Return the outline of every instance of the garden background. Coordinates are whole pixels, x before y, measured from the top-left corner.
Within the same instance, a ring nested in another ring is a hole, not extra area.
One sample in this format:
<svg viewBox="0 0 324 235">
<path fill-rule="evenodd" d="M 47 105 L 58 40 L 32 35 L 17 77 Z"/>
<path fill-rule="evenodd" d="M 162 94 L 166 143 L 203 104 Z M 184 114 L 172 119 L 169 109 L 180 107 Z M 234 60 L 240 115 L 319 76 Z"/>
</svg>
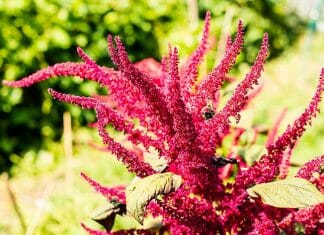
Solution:
<svg viewBox="0 0 324 235">
<path fill-rule="evenodd" d="M 324 1 L 260 1 L 238 0 L 229 1 L 211 0 L 196 1 L 192 0 L 122 0 L 118 1 L 74 0 L 67 1 L 53 0 L 0 0 L 0 80 L 16 80 L 47 66 L 66 61 L 80 61 L 75 48 L 80 45 L 97 63 L 111 68 L 112 64 L 107 54 L 106 39 L 107 34 L 120 35 L 133 61 L 139 61 L 145 58 L 152 57 L 159 61 L 163 55 L 167 53 L 168 43 L 175 45 L 179 48 L 181 58 L 186 58 L 199 42 L 205 10 L 210 10 L 212 14 L 212 34 L 215 38 L 216 43 L 205 64 L 206 68 L 212 68 L 223 53 L 227 34 L 233 34 L 238 20 L 243 19 L 246 35 L 244 53 L 239 57 L 238 62 L 232 73 L 233 77 L 242 78 L 255 58 L 263 33 L 268 31 L 270 38 L 270 56 L 263 75 L 263 90 L 243 114 L 240 125 L 249 130 L 256 126 L 263 128 L 270 128 L 283 109 L 288 108 L 281 128 L 298 116 L 307 105 L 312 95 L 321 68 L 324 64 Z M 82 95 L 105 94 L 106 90 L 91 82 L 82 82 L 74 77 L 62 79 L 52 79 L 25 89 L 4 87 L 0 87 L 0 214 L 0 234 L 82 234 L 81 221 L 91 224 L 90 215 L 99 206 L 104 204 L 104 199 L 94 193 L 90 187 L 80 178 L 80 171 L 85 172 L 96 180 L 106 184 L 119 184 L 129 182 L 132 177 L 113 157 L 88 145 L 94 141 L 100 142 L 96 132 L 85 125 L 95 120 L 95 113 L 55 101 L 47 94 L 47 88 L 51 87 L 64 92 Z M 322 112 L 302 138 L 293 155 L 293 163 L 297 166 L 316 156 L 324 153 L 323 139 L 324 135 L 324 116 Z M 259 145 L 241 150 L 251 162 L 263 152 L 261 139 Z M 135 221 L 118 218 L 115 228 L 137 225 Z M 71 133 L 73 141 L 68 141 Z M 231 85 L 226 90 L 231 91 Z"/>
</svg>

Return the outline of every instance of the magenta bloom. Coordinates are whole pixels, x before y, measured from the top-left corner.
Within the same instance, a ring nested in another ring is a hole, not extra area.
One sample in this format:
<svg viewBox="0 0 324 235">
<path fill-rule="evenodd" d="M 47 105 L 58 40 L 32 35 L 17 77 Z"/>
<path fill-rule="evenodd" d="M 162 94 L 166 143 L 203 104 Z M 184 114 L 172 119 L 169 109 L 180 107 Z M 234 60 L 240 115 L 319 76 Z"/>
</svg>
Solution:
<svg viewBox="0 0 324 235">
<path fill-rule="evenodd" d="M 266 148 L 267 152 L 251 166 L 247 165 L 242 157 L 233 153 L 223 158 L 215 155 L 215 149 L 221 146 L 224 137 L 231 134 L 235 136 L 233 145 L 237 145 L 240 137 L 245 130 L 231 127 L 230 117 L 234 117 L 237 123 L 240 119 L 240 111 L 245 109 L 250 99 L 254 96 L 253 89 L 257 87 L 265 61 L 268 55 L 268 35 L 264 34 L 259 52 L 249 72 L 236 88 L 222 110 L 217 108 L 220 90 L 243 47 L 244 30 L 243 23 L 239 22 L 235 39 L 228 38 L 225 54 L 219 65 L 198 83 L 198 69 L 209 49 L 208 42 L 210 22 L 210 13 L 207 11 L 202 39 L 196 50 L 184 64 L 179 67 L 179 54 L 177 48 L 170 46 L 169 53 L 160 64 L 152 60 L 146 60 L 136 64 L 131 62 L 119 37 L 108 36 L 108 50 L 116 69 L 110 69 L 98 65 L 80 48 L 76 49 L 84 62 L 80 63 L 69 62 L 57 64 L 39 71 L 19 81 L 5 81 L 3 84 L 14 87 L 25 87 L 52 77 L 65 76 L 74 76 L 95 81 L 109 89 L 109 102 L 99 97 L 83 97 L 62 93 L 49 89 L 50 94 L 56 99 L 96 111 L 97 119 L 96 126 L 104 144 L 130 171 L 142 178 L 161 172 L 171 172 L 182 177 L 183 182 L 180 188 L 156 200 L 151 200 L 146 210 L 146 214 L 162 218 L 160 231 L 168 231 L 172 234 L 279 234 L 279 230 L 293 233 L 296 222 L 302 224 L 308 233 L 322 231 L 320 221 L 323 216 L 323 203 L 310 208 L 297 210 L 277 208 L 263 204 L 260 200 L 251 200 L 246 190 L 253 185 L 273 181 L 279 177 L 285 179 L 290 162 L 290 155 L 296 143 L 318 112 L 318 108 L 324 88 L 324 69 L 322 69 L 316 91 L 308 107 L 283 134 L 276 138 L 273 132 L 269 137 Z M 324 160 L 322 155 L 300 169 L 297 176 L 312 181 L 323 193 L 323 170 Z M 112 187 L 103 186 L 82 173 L 82 175 L 89 183 L 109 201 L 113 200 L 123 204 L 127 203 L 124 186 Z M 155 234 L 149 229 L 140 228 L 124 231 L 96 231 L 82 225 L 90 234 Z M 109 135 L 105 128 L 110 123 L 118 130 L 123 132 L 127 140 L 134 145 L 133 149 L 125 146 Z M 143 158 L 143 151 L 148 153 L 157 150 L 160 158 L 165 160 L 167 164 L 163 169 L 157 169 Z M 232 172 L 236 173 L 234 183 L 227 183 Z M 135 119 L 139 121 L 139 125 L 134 123 Z"/>
</svg>

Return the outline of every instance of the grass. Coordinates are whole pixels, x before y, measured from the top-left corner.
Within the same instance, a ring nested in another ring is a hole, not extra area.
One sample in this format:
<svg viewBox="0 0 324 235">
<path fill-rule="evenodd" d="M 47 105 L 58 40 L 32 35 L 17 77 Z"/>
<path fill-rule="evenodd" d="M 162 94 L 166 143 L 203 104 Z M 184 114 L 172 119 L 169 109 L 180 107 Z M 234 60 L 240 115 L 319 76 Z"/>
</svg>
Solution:
<svg viewBox="0 0 324 235">
<path fill-rule="evenodd" d="M 95 223 L 90 220 L 90 216 L 97 208 L 105 205 L 105 199 L 94 191 L 80 176 L 80 172 L 84 172 L 101 183 L 105 185 L 127 184 L 133 177 L 114 157 L 107 153 L 101 152 L 93 149 L 83 142 L 74 145 L 74 155 L 69 164 L 63 156 L 62 145 L 53 143 L 52 148 L 61 149 L 61 154 L 56 156 L 50 152 L 41 152 L 33 156 L 30 154 L 25 158 L 13 169 L 15 175 L 10 182 L 27 225 L 33 227 L 33 222 L 37 225 L 34 230 L 34 235 L 53 234 L 82 234 L 82 229 L 79 222 L 84 222 L 94 227 L 98 227 Z M 23 234 L 22 230 L 10 200 L 7 196 L 2 194 L 0 202 L 2 220 L 0 223 L 0 234 Z M 135 221 L 125 222 L 118 217 L 114 228 L 117 229 L 124 225 L 129 226 L 135 225 Z M 1 192 L 6 192 L 3 178 L 0 185 Z M 86 131 L 87 135 L 93 135 L 92 132 Z M 84 130 L 80 130 L 81 135 L 85 135 Z M 45 172 L 44 168 L 50 169 Z M 76 132 L 75 137 L 80 133 Z"/>
</svg>

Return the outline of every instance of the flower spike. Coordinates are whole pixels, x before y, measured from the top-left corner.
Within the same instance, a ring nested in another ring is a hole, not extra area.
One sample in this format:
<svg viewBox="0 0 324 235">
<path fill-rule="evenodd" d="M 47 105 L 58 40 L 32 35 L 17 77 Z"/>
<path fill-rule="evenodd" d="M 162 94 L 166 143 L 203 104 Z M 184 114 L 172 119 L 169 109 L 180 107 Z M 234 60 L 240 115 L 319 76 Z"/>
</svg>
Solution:
<svg viewBox="0 0 324 235">
<path fill-rule="evenodd" d="M 68 94 L 61 93 L 49 88 L 48 91 L 53 97 L 54 98 L 63 102 L 69 103 L 81 106 L 82 108 L 89 109 L 94 109 L 99 101 L 94 98 L 81 96 L 77 96 Z"/>
<path fill-rule="evenodd" d="M 207 11 L 205 18 L 205 22 L 203 32 L 202 38 L 197 48 L 188 61 L 186 67 L 186 71 L 184 75 L 184 79 L 182 88 L 184 101 L 186 102 L 190 96 L 191 90 L 198 76 L 198 67 L 201 63 L 203 59 L 203 57 L 206 53 L 208 48 L 207 49 L 208 43 L 208 39 L 210 31 L 210 27 L 211 15 L 210 11 Z"/>
<path fill-rule="evenodd" d="M 295 120 L 292 126 L 288 126 L 285 132 L 279 137 L 277 139 L 274 144 L 268 146 L 268 152 L 270 155 L 274 155 L 278 153 L 282 153 L 285 149 L 289 148 L 293 148 L 297 140 L 301 137 L 304 132 L 307 125 L 311 125 L 311 120 L 316 116 L 319 111 L 319 104 L 322 98 L 322 94 L 324 90 L 324 68 L 323 68 L 320 76 L 316 91 L 307 109 L 303 112 L 301 116 Z"/>
<path fill-rule="evenodd" d="M 169 77 L 170 79 L 167 87 L 168 93 L 167 99 L 169 108 L 171 113 L 173 113 L 173 119 L 176 141 L 179 149 L 184 149 L 191 145 L 189 143 L 194 142 L 197 136 L 195 128 L 190 115 L 185 109 L 185 105 L 182 99 L 180 89 L 180 78 L 178 69 L 179 63 L 178 53 L 177 48 L 174 48 L 170 50 L 169 65 Z"/>
<path fill-rule="evenodd" d="M 261 72 L 263 69 L 263 64 L 264 64 L 268 54 L 268 36 L 269 35 L 265 34 L 262 42 L 261 47 L 255 62 L 250 71 L 246 76 L 244 80 L 237 86 L 232 96 L 221 111 L 214 116 L 211 120 L 203 124 L 203 129 L 207 129 L 210 134 L 205 136 L 203 141 L 205 144 L 205 148 L 210 151 L 219 143 L 219 138 L 222 138 L 218 135 L 223 135 L 228 132 L 229 126 L 229 116 L 235 116 L 237 123 L 240 118 L 239 112 L 245 107 L 249 99 L 248 92 L 253 86 L 258 84 L 258 80 L 261 76 Z"/>
<path fill-rule="evenodd" d="M 240 120 L 239 112 L 243 109 L 246 104 L 248 100 L 248 91 L 253 88 L 253 85 L 258 85 L 258 80 L 260 77 L 263 70 L 263 66 L 265 62 L 268 55 L 268 36 L 269 35 L 265 34 L 262 41 L 261 47 L 258 54 L 253 66 L 251 67 L 251 71 L 247 74 L 245 78 L 236 88 L 231 98 L 227 103 L 222 111 L 225 117 L 224 123 L 228 122 L 229 116 L 234 116 L 238 124 L 239 118 Z"/>
<path fill-rule="evenodd" d="M 79 77 L 99 82 L 100 78 L 98 74 L 94 73 L 89 65 L 82 63 L 67 62 L 65 63 L 59 63 L 41 70 L 18 81 L 3 81 L 3 85 L 14 87 L 27 87 L 39 82 L 46 80 L 50 78 L 62 76 L 79 76 Z"/>
<path fill-rule="evenodd" d="M 243 28 L 243 24 L 240 20 L 238 24 L 238 29 L 235 41 L 232 44 L 230 48 L 223 58 L 218 66 L 212 70 L 212 71 L 208 76 L 202 83 L 198 88 L 198 96 L 201 100 L 205 101 L 207 99 L 213 99 L 214 95 L 220 88 L 226 77 L 226 75 L 234 64 L 237 56 L 239 55 L 242 49 L 243 44 L 244 40 L 243 35 L 244 35 Z"/>
<path fill-rule="evenodd" d="M 114 200 L 119 201 L 123 203 L 125 203 L 125 194 L 124 192 L 125 188 L 124 186 L 106 187 L 103 186 L 94 180 L 92 179 L 84 173 L 81 172 L 81 176 L 98 192 L 100 193 L 109 200 Z"/>
<path fill-rule="evenodd" d="M 118 64 L 119 68 L 124 75 L 124 76 L 128 78 L 134 86 L 141 90 L 142 94 L 146 97 L 148 104 L 155 110 L 158 115 L 161 122 L 169 128 L 169 134 L 173 133 L 172 116 L 166 108 L 165 99 L 164 95 L 158 90 L 157 86 L 153 83 L 140 71 L 136 68 L 132 64 L 129 59 L 124 47 L 119 37 L 115 38 L 116 45 L 118 52 L 117 52 L 119 60 Z"/>
<path fill-rule="evenodd" d="M 286 130 L 282 135 L 277 138 L 275 142 L 267 147 L 267 154 L 265 154 L 251 167 L 247 170 L 242 172 L 237 176 L 236 183 L 238 184 L 249 185 L 255 183 L 263 183 L 268 182 L 274 179 L 279 173 L 280 167 L 285 151 L 292 149 L 295 145 L 297 140 L 299 139 L 306 129 L 306 125 L 311 125 L 311 119 L 316 116 L 316 115 L 319 110 L 318 106 L 321 100 L 322 94 L 324 90 L 324 69 L 322 69 L 316 91 L 309 105 L 301 115 L 294 122 L 292 126 L 289 125 Z"/>
<path fill-rule="evenodd" d="M 106 111 L 102 105 L 97 105 L 96 110 L 98 122 L 98 132 L 102 139 L 103 143 L 107 145 L 107 147 L 112 153 L 116 155 L 117 159 L 124 163 L 130 171 L 136 173 L 140 177 L 144 177 L 155 173 L 151 166 L 147 163 L 143 162 L 137 155 L 132 152 L 128 150 L 119 143 L 115 141 L 112 137 L 110 137 L 105 128 L 109 121 L 106 117 Z"/>
</svg>

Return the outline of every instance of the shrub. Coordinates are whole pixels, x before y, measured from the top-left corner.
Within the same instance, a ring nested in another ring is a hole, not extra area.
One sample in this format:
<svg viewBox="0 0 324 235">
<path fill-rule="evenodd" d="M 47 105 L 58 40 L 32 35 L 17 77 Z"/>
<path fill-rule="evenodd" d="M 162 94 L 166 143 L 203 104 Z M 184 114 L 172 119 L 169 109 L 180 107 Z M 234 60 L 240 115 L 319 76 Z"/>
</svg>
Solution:
<svg viewBox="0 0 324 235">
<path fill-rule="evenodd" d="M 182 5 L 178 6 L 175 1 L 170 1 L 159 8 L 153 8 L 145 1 L 136 1 L 136 6 L 130 8 L 129 5 L 135 5 L 135 1 L 91 1 L 78 0 L 67 2 L 56 0 L 26 0 L 22 1 L 0 1 L 0 42 L 1 46 L 0 53 L 0 78 L 8 80 L 24 76 L 42 67 L 55 64 L 60 61 L 77 60 L 77 55 L 73 49 L 78 45 L 92 52 L 93 57 L 100 63 L 106 63 L 105 36 L 109 33 L 117 34 L 124 38 L 130 51 L 130 56 L 135 60 L 139 60 L 149 55 L 159 58 L 159 50 L 157 38 L 152 29 L 154 25 L 161 21 L 169 22 L 174 20 L 177 14 L 170 14 L 171 10 L 177 12 L 182 9 Z M 84 111 L 80 116 L 81 110 L 77 107 L 68 107 L 64 104 L 52 105 L 52 101 L 45 88 L 50 86 L 70 93 L 78 88 L 79 95 L 87 95 L 96 89 L 101 92 L 93 83 L 87 82 L 76 84 L 75 81 L 67 80 L 52 80 L 47 84 L 38 84 L 30 89 L 23 90 L 19 89 L 12 90 L 7 87 L 0 87 L 0 114 L 1 118 L 0 129 L 0 172 L 10 169 L 11 164 L 16 161 L 11 157 L 16 154 L 16 158 L 24 154 L 27 148 L 37 151 L 41 148 L 47 148 L 47 141 L 57 141 L 61 137 L 62 115 L 67 108 L 70 112 L 76 125 L 84 125 L 95 118 L 92 112 Z M 19 133 L 13 137 L 11 133 Z"/>
<path fill-rule="evenodd" d="M 322 69 L 317 89 L 309 105 L 301 115 L 277 139 L 275 127 L 269 136 L 266 153 L 251 165 L 247 165 L 243 157 L 233 152 L 223 157 L 215 154 L 215 149 L 221 147 L 226 137 L 230 135 L 234 136 L 232 146 L 237 145 L 244 130 L 233 126 L 231 118 L 239 123 L 241 112 L 255 94 L 251 90 L 257 86 L 268 52 L 268 34 L 264 35 L 258 55 L 248 74 L 239 84 L 223 108 L 216 109 L 219 103 L 219 92 L 223 83 L 228 79 L 227 74 L 232 67 L 243 46 L 243 23 L 239 22 L 235 41 L 228 37 L 225 54 L 219 65 L 212 70 L 202 81 L 198 81 L 198 68 L 209 48 L 208 43 L 210 16 L 207 12 L 202 40 L 190 58 L 179 68 L 178 48 L 170 46 L 168 56 L 164 57 L 160 64 L 148 59 L 135 65 L 131 62 L 119 37 L 108 36 L 108 47 L 111 58 L 118 70 L 98 66 L 81 48 L 77 49 L 79 56 L 83 59 L 83 63 L 68 62 L 57 64 L 39 71 L 19 81 L 6 81 L 5 85 L 16 87 L 26 87 L 51 77 L 72 75 L 95 81 L 109 88 L 109 97 L 88 97 L 64 94 L 49 88 L 49 93 L 56 99 L 81 106 L 82 108 L 95 110 L 97 121 L 94 125 L 107 148 L 137 176 L 128 186 L 109 187 L 101 185 L 82 173 L 83 177 L 99 192 L 107 198 L 108 206 L 104 212 L 93 218 L 106 228 L 107 232 L 96 231 L 81 224 L 90 234 L 152 234 L 154 229 L 161 232 L 168 231 L 172 234 L 224 234 L 229 233 L 252 234 L 277 234 L 281 231 L 294 234 L 296 225 L 302 225 L 305 233 L 320 232 L 320 219 L 324 217 L 323 180 L 324 154 L 303 165 L 294 178 L 287 178 L 291 152 L 311 121 L 316 116 L 324 87 L 324 69 Z M 124 231 L 110 232 L 116 215 L 123 215 L 127 212 L 141 224 L 149 214 L 159 221 L 151 228 L 143 228 Z M 126 140 L 119 142 L 106 130 L 107 125 L 113 125 L 115 129 L 124 133 Z"/>
</svg>

